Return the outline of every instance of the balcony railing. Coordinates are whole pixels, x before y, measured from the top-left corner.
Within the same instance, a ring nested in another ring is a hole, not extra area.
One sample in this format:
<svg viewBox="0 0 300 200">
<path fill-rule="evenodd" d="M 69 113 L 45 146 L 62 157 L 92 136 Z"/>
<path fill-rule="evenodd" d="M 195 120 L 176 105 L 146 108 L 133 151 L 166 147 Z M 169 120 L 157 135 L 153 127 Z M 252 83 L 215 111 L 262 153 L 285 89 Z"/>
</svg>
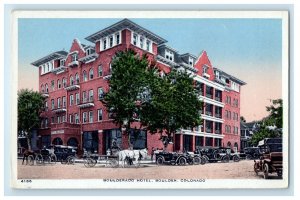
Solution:
<svg viewBox="0 0 300 200">
<path fill-rule="evenodd" d="M 55 109 L 56 108 L 52 109 L 52 112 L 57 113 L 61 113 L 66 112 L 66 108 L 57 108 Z"/>
<path fill-rule="evenodd" d="M 67 65 L 70 67 L 75 67 L 79 65 L 79 62 L 76 60 L 71 62 Z"/>
<path fill-rule="evenodd" d="M 209 116 L 212 116 L 212 112 L 210 111 L 205 111 L 205 114 Z"/>
<path fill-rule="evenodd" d="M 60 67 L 55 68 L 52 70 L 51 71 L 52 73 L 57 74 L 64 72 L 67 70 L 67 67 L 63 66 L 58 66 Z"/>
<path fill-rule="evenodd" d="M 112 75 L 111 72 L 108 72 L 103 74 L 103 79 L 108 80 L 110 79 Z"/>
<path fill-rule="evenodd" d="M 94 61 L 98 56 L 98 54 L 96 53 L 92 53 L 94 54 L 91 54 L 79 59 L 79 61 L 81 61 L 85 63 L 88 63 Z"/>
<path fill-rule="evenodd" d="M 42 94 L 41 95 L 46 98 L 48 98 L 49 97 L 49 93 L 47 92 L 42 92 Z"/>
<path fill-rule="evenodd" d="M 221 134 L 221 129 L 216 129 L 215 132 L 217 134 Z"/>
<path fill-rule="evenodd" d="M 210 128 L 206 127 L 205 130 L 205 132 L 210 133 L 212 133 L 212 128 Z"/>
<path fill-rule="evenodd" d="M 80 128 L 80 125 L 78 124 L 72 124 L 67 122 L 63 122 L 61 123 L 53 123 L 51 124 L 51 128 L 57 129 L 68 128 Z"/>
<path fill-rule="evenodd" d="M 67 91 L 71 91 L 79 89 L 81 87 L 78 85 L 70 85 L 65 88 Z"/>
<path fill-rule="evenodd" d="M 206 97 L 213 99 L 212 98 L 212 94 L 208 93 L 206 93 Z"/>
<path fill-rule="evenodd" d="M 215 113 L 215 117 L 220 118 L 222 118 L 222 115 L 219 113 Z"/>
<path fill-rule="evenodd" d="M 82 103 L 77 106 L 80 108 L 84 108 L 93 107 L 94 105 L 94 99 L 83 99 Z"/>
<path fill-rule="evenodd" d="M 220 99 L 222 98 L 217 96 L 216 95 L 215 100 L 221 102 L 222 100 Z"/>
<path fill-rule="evenodd" d="M 99 101 L 104 100 L 105 93 L 101 94 L 98 95 L 98 100 L 101 100 Z"/>
</svg>

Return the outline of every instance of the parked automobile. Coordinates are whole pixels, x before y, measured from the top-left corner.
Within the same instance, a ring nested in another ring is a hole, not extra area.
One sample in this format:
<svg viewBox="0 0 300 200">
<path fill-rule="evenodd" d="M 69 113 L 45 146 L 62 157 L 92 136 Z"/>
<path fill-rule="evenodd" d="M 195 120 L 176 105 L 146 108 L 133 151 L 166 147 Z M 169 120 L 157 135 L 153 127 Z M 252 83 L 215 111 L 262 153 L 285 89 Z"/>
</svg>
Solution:
<svg viewBox="0 0 300 200">
<path fill-rule="evenodd" d="M 63 164 L 73 164 L 75 163 L 76 155 L 76 151 L 77 147 L 70 146 L 58 145 L 54 145 L 54 154 L 56 155 L 57 159 L 57 161 L 59 161 Z"/>
<path fill-rule="evenodd" d="M 254 171 L 258 176 L 259 172 L 263 172 L 263 176 L 266 180 L 268 178 L 270 173 L 277 173 L 278 177 L 282 177 L 282 173 L 283 169 L 282 161 L 283 157 L 282 152 L 282 139 L 280 138 L 267 138 L 261 141 L 260 140 L 258 147 L 262 156 L 260 156 L 259 160 L 254 160 Z"/>
<path fill-rule="evenodd" d="M 185 155 L 184 154 L 180 154 L 175 152 L 158 152 L 160 153 L 156 153 L 156 161 L 157 165 L 169 164 L 174 165 L 186 165 L 187 161 L 187 159 Z"/>
<path fill-rule="evenodd" d="M 228 155 L 230 160 L 231 160 L 235 162 L 239 162 L 240 160 L 240 154 L 239 152 L 235 152 L 229 147 L 219 147 L 219 154 L 217 155 L 221 156 Z"/>
<path fill-rule="evenodd" d="M 202 158 L 204 163 L 211 162 L 216 162 L 220 161 L 225 162 L 229 162 L 230 158 L 230 157 L 226 151 L 226 150 L 218 148 L 212 147 L 203 147 L 205 148 L 201 148 L 197 151 L 200 151 L 201 155 L 201 159 Z"/>
<path fill-rule="evenodd" d="M 261 155 L 258 147 L 248 147 L 244 148 L 244 153 L 246 157 L 246 159 L 258 159 Z"/>
</svg>

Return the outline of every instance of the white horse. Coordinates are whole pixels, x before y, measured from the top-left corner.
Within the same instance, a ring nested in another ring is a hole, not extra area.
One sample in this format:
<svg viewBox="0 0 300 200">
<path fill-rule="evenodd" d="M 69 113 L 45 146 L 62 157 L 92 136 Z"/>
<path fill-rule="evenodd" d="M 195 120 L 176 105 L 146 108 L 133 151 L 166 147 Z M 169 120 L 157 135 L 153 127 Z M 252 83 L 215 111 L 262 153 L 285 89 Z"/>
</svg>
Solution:
<svg viewBox="0 0 300 200">
<path fill-rule="evenodd" d="M 139 161 L 146 158 L 148 154 L 148 151 L 146 147 L 145 149 L 137 150 L 124 150 L 120 151 L 118 155 L 119 159 L 119 161 L 123 161 L 122 163 L 122 167 L 125 167 L 126 162 L 129 165 L 133 164 L 134 165 L 137 167 L 139 166 Z"/>
</svg>

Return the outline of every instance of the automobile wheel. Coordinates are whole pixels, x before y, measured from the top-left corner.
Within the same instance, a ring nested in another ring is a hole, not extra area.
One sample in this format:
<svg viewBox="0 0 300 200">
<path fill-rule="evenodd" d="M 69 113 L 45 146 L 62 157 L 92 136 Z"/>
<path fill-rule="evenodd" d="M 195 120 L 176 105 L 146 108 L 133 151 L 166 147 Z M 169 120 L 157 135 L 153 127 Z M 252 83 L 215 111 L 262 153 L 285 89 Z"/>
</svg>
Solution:
<svg viewBox="0 0 300 200">
<path fill-rule="evenodd" d="M 228 163 L 230 159 L 229 156 L 225 156 L 222 158 L 222 162 L 227 163 Z"/>
<path fill-rule="evenodd" d="M 67 164 L 73 164 L 71 165 L 75 164 L 75 157 L 73 156 L 68 156 L 67 159 Z"/>
<path fill-rule="evenodd" d="M 162 157 L 158 157 L 156 161 L 156 164 L 159 165 L 163 165 L 164 163 L 164 158 Z"/>
<path fill-rule="evenodd" d="M 252 158 L 252 156 L 250 155 L 246 155 L 246 159 L 249 160 L 253 159 Z"/>
<path fill-rule="evenodd" d="M 34 158 L 31 154 L 29 157 L 28 155 L 28 163 L 30 166 L 34 165 Z"/>
<path fill-rule="evenodd" d="M 240 160 L 241 159 L 237 156 L 233 156 L 233 161 L 235 162 L 239 162 Z"/>
<path fill-rule="evenodd" d="M 206 156 L 203 156 L 201 160 L 201 164 L 203 165 L 207 163 L 209 160 L 210 159 Z"/>
<path fill-rule="evenodd" d="M 51 154 L 50 157 L 51 160 L 49 161 L 53 164 L 56 164 L 57 160 L 57 156 L 55 154 Z"/>
<path fill-rule="evenodd" d="M 68 161 L 67 158 L 63 157 L 65 158 L 61 158 L 61 164 L 67 164 Z"/>
<path fill-rule="evenodd" d="M 182 157 L 180 157 L 178 161 L 178 164 L 182 166 L 185 165 L 186 165 L 187 161 L 186 158 Z"/>
<path fill-rule="evenodd" d="M 193 158 L 193 161 L 195 165 L 198 165 L 202 162 L 200 157 L 197 156 Z"/>
<path fill-rule="evenodd" d="M 88 163 L 89 167 L 93 167 L 97 164 L 97 160 L 90 158 L 89 159 Z"/>
<path fill-rule="evenodd" d="M 267 163 L 265 163 L 263 169 L 263 175 L 264 179 L 268 179 L 269 171 L 269 167 Z"/>
<path fill-rule="evenodd" d="M 41 154 L 39 154 L 38 156 L 37 154 L 35 161 L 36 159 L 36 164 L 38 165 L 42 165 L 43 163 L 43 158 Z"/>
</svg>

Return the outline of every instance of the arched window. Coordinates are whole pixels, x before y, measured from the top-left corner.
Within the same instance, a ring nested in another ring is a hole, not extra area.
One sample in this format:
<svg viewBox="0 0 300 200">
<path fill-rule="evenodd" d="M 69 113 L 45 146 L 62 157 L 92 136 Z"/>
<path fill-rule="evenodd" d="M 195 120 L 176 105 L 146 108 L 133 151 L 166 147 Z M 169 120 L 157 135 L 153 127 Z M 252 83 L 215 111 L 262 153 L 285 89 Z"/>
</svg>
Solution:
<svg viewBox="0 0 300 200">
<path fill-rule="evenodd" d="M 59 78 L 57 81 L 57 86 L 59 90 L 61 87 L 61 83 Z"/>
<path fill-rule="evenodd" d="M 78 147 L 78 142 L 76 138 L 72 137 L 67 141 L 67 145 L 69 146 Z"/>
<path fill-rule="evenodd" d="M 83 81 L 86 82 L 87 80 L 87 75 L 86 71 L 83 71 Z"/>
<path fill-rule="evenodd" d="M 54 138 L 54 140 L 52 142 L 53 145 L 62 145 L 63 143 L 62 139 L 58 137 L 56 138 Z"/>
<path fill-rule="evenodd" d="M 62 82 L 64 88 L 67 87 L 67 82 L 65 77 L 64 79 L 63 77 Z"/>
<path fill-rule="evenodd" d="M 79 84 L 80 80 L 78 73 L 76 73 L 75 76 L 76 84 Z"/>
<path fill-rule="evenodd" d="M 102 65 L 99 65 L 98 68 L 98 77 L 104 76 L 103 75 L 103 70 Z"/>
<path fill-rule="evenodd" d="M 93 78 L 93 69 L 90 69 L 89 74 L 89 79 L 92 80 Z"/>
<path fill-rule="evenodd" d="M 70 85 L 74 85 L 74 81 L 73 76 L 70 76 Z"/>
<path fill-rule="evenodd" d="M 43 83 L 41 86 L 41 93 L 44 93 L 45 92 Z"/>
<path fill-rule="evenodd" d="M 45 92 L 48 93 L 49 92 L 48 89 L 48 84 L 46 82 L 45 87 Z"/>
<path fill-rule="evenodd" d="M 231 142 L 228 142 L 227 145 L 227 147 L 231 147 Z"/>
</svg>

